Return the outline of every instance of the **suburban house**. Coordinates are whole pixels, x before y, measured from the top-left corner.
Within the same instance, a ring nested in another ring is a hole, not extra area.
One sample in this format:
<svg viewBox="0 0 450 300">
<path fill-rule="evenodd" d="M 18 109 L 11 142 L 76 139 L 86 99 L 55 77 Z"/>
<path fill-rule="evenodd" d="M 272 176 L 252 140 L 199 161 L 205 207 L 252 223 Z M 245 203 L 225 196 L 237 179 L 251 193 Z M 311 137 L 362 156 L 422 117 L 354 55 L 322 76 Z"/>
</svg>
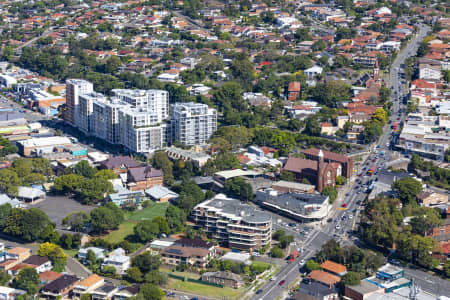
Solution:
<svg viewBox="0 0 450 300">
<path fill-rule="evenodd" d="M 162 170 L 156 169 L 149 166 L 140 166 L 142 167 L 133 168 L 128 170 L 128 174 L 127 178 L 128 182 L 128 187 L 131 191 L 142 190 L 148 189 L 158 185 L 163 187 L 163 180 L 164 176 Z"/>
<path fill-rule="evenodd" d="M 327 260 L 321 264 L 320 267 L 324 270 L 335 275 L 341 276 L 341 277 L 345 275 L 347 273 L 347 269 L 346 266 L 334 262 L 329 260 Z"/>
<path fill-rule="evenodd" d="M 125 274 L 126 270 L 130 267 L 131 261 L 130 257 L 125 255 L 125 251 L 123 249 L 119 248 L 111 252 L 107 258 L 105 258 L 103 264 L 101 265 L 102 269 L 106 266 L 111 266 L 115 268 L 117 273 L 121 274 Z"/>
<path fill-rule="evenodd" d="M 33 255 L 23 261 L 23 264 L 27 265 L 31 267 L 35 268 L 38 273 L 49 271 L 52 269 L 52 263 L 48 257 L 44 256 Z"/>
<path fill-rule="evenodd" d="M 442 194 L 432 191 L 422 191 L 417 197 L 422 207 L 423 206 L 429 207 L 432 206 L 446 204 L 448 203 L 448 195 L 446 194 Z"/>
<path fill-rule="evenodd" d="M 308 274 L 306 278 L 311 281 L 320 283 L 327 286 L 331 288 L 333 286 L 341 281 L 340 277 L 321 270 L 313 270 Z"/>
<path fill-rule="evenodd" d="M 180 246 L 173 245 L 173 246 L 168 247 L 161 251 L 161 258 L 164 263 L 168 265 L 179 265 L 183 264 L 200 268 L 205 268 L 209 262 L 210 252 L 206 249 L 192 247 L 188 247 Z"/>
<path fill-rule="evenodd" d="M 133 285 L 126 287 L 123 288 L 116 292 L 113 297 L 114 300 L 120 300 L 136 296 L 139 292 L 140 286 L 139 284 L 133 284 Z"/>
<path fill-rule="evenodd" d="M 25 260 L 31 256 L 31 250 L 26 248 L 19 247 L 15 247 L 5 252 L 5 260 L 14 260 L 18 262 L 16 263 L 21 263 Z"/>
<path fill-rule="evenodd" d="M 96 274 L 93 274 L 76 284 L 73 289 L 73 299 L 80 299 L 83 294 L 89 294 L 94 290 L 98 288 L 104 284 L 104 278 Z"/>
<path fill-rule="evenodd" d="M 105 255 L 105 250 L 101 248 L 93 247 L 89 247 L 87 248 L 83 248 L 79 249 L 78 254 L 78 258 L 81 260 L 86 260 L 88 251 L 92 251 L 95 255 L 97 259 L 104 259 Z"/>
<path fill-rule="evenodd" d="M 293 101 L 297 100 L 300 96 L 301 88 L 301 83 L 297 81 L 295 81 L 288 84 L 288 100 Z"/>
<path fill-rule="evenodd" d="M 51 299 L 69 299 L 71 295 L 69 295 L 73 288 L 79 280 L 77 276 L 71 275 L 67 275 L 65 274 L 59 278 L 45 285 L 41 290 L 41 294 L 45 297 Z"/>
<path fill-rule="evenodd" d="M 39 274 L 39 276 L 41 285 L 44 285 L 61 277 L 63 274 L 58 272 L 52 271 L 46 271 Z"/>
<path fill-rule="evenodd" d="M 107 283 L 90 292 L 91 298 L 93 300 L 108 300 L 113 298 L 114 293 L 118 291 L 118 287 L 114 285 L 111 283 Z"/>
<path fill-rule="evenodd" d="M 202 239 L 197 237 L 192 239 L 184 237 L 174 242 L 174 245 L 178 246 L 187 247 L 197 248 L 204 249 L 209 251 L 210 256 L 215 256 L 216 254 L 216 249 L 213 243 L 205 241 Z"/>
<path fill-rule="evenodd" d="M 220 271 L 216 272 L 207 272 L 203 274 L 202 273 L 201 280 L 206 282 L 211 283 L 222 285 L 228 287 L 234 288 L 236 289 L 242 286 L 244 283 L 241 276 L 240 275 L 225 271 Z"/>
<path fill-rule="evenodd" d="M 18 289 L 11 288 L 3 286 L 0 286 L 0 299 L 5 300 L 15 300 L 17 297 L 18 296 L 26 294 L 26 291 Z"/>
</svg>

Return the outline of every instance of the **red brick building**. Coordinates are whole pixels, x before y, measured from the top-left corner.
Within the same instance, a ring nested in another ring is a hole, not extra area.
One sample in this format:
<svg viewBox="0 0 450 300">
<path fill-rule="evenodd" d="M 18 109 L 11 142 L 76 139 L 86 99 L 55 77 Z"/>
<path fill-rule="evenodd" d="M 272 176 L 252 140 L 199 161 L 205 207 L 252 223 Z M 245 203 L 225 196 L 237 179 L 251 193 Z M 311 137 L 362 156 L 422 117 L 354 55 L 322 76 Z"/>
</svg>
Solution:
<svg viewBox="0 0 450 300">
<path fill-rule="evenodd" d="M 156 169 L 149 166 L 143 166 L 141 167 L 129 169 L 127 177 L 128 181 L 128 187 L 131 191 L 144 190 L 152 187 L 158 185 L 163 187 L 163 180 L 164 178 L 162 170 Z"/>
<path fill-rule="evenodd" d="M 293 101 L 297 100 L 300 96 L 301 88 L 301 83 L 297 81 L 289 83 L 288 90 L 288 100 Z"/>
</svg>

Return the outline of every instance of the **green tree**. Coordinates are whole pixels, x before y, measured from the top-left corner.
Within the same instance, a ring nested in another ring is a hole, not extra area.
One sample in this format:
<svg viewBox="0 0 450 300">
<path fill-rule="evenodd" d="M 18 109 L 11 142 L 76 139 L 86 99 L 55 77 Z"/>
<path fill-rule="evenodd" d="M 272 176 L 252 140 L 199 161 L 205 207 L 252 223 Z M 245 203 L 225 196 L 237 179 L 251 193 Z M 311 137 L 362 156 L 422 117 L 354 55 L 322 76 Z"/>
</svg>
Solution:
<svg viewBox="0 0 450 300">
<path fill-rule="evenodd" d="M 55 179 L 53 187 L 56 191 L 67 194 L 73 192 L 77 190 L 82 186 L 85 181 L 85 180 L 82 175 L 72 174 L 67 174 L 69 175 L 64 175 L 60 176 Z"/>
<path fill-rule="evenodd" d="M 314 270 L 316 270 L 320 269 L 320 267 L 319 263 L 318 263 L 313 260 L 308 260 L 305 265 L 307 271 L 310 272 Z"/>
<path fill-rule="evenodd" d="M 284 257 L 284 251 L 278 247 L 273 247 L 270 252 L 271 256 L 275 258 L 280 258 Z"/>
<path fill-rule="evenodd" d="M 172 205 L 169 205 L 168 209 L 166 211 L 166 219 L 171 232 L 180 232 L 184 231 L 184 223 L 186 219 L 186 217 L 185 213 L 181 209 L 176 206 Z"/>
<path fill-rule="evenodd" d="M 144 283 L 140 288 L 139 294 L 142 295 L 145 300 L 161 300 L 163 299 L 165 294 L 163 290 L 162 290 L 158 287 L 154 285 L 149 283 Z"/>
<path fill-rule="evenodd" d="M 6 272 L 2 270 L 0 270 L 0 285 L 2 286 L 6 286 L 11 279 L 11 276 Z"/>
<path fill-rule="evenodd" d="M 367 122 L 367 123 L 363 125 L 365 126 L 364 130 L 360 133 L 359 138 L 362 141 L 367 144 L 370 143 L 375 142 L 378 138 L 383 132 L 383 129 L 381 125 L 377 122 Z"/>
<path fill-rule="evenodd" d="M 16 196 L 18 192 L 18 188 L 17 188 L 21 183 L 21 181 L 17 173 L 12 170 L 6 169 L 1 169 L 0 172 L 0 190 L 5 193 L 12 196 Z"/>
<path fill-rule="evenodd" d="M 95 232 L 100 234 L 105 233 L 109 230 L 116 229 L 121 221 L 117 219 L 113 211 L 106 207 L 98 207 L 91 211 L 90 216 L 90 221 L 91 229 Z"/>
<path fill-rule="evenodd" d="M 239 177 L 235 177 L 235 178 L 228 179 L 225 184 L 225 189 L 228 193 L 237 198 L 245 201 L 249 201 L 253 199 L 254 196 L 252 186 L 243 179 L 244 178 Z"/>
<path fill-rule="evenodd" d="M 126 274 L 126 279 L 131 282 L 136 283 L 138 283 L 142 281 L 142 274 L 138 267 L 131 267 L 127 269 Z"/>
<path fill-rule="evenodd" d="M 396 192 L 399 198 L 402 202 L 404 204 L 411 204 L 416 202 L 417 200 L 416 196 L 420 194 L 422 191 L 422 184 L 418 180 L 408 177 L 397 180 L 392 186 L 393 191 Z"/>
<path fill-rule="evenodd" d="M 3 137 L 0 137 L 0 157 L 3 157 L 10 154 L 17 153 L 18 151 L 18 150 L 17 146 L 11 144 L 9 140 Z"/>
<path fill-rule="evenodd" d="M 117 176 L 114 172 L 114 171 L 107 169 L 104 169 L 97 171 L 94 176 L 96 178 L 98 178 L 106 180 L 116 179 L 117 177 Z"/>
<path fill-rule="evenodd" d="M 39 282 L 40 282 L 39 275 L 35 269 L 30 267 L 23 267 L 19 272 L 15 279 L 13 284 L 15 288 L 24 290 L 26 291 L 28 295 L 34 295 L 38 292 Z"/>
<path fill-rule="evenodd" d="M 72 231 L 78 232 L 82 231 L 83 228 L 87 222 L 89 222 L 90 218 L 88 214 L 86 212 L 82 211 L 77 211 L 79 212 L 72 212 L 67 215 L 62 221 L 62 224 L 65 225 L 69 226 Z"/>
<path fill-rule="evenodd" d="M 334 202 L 337 197 L 337 191 L 334 187 L 330 186 L 326 186 L 328 187 L 323 188 L 322 193 L 322 195 L 330 197 L 329 198 L 329 202 L 332 203 Z"/>
<path fill-rule="evenodd" d="M 53 270 L 60 272 L 64 271 L 66 263 L 67 263 L 67 255 L 65 254 L 60 246 L 50 243 L 44 243 L 39 246 L 37 253 L 40 256 L 47 256 L 52 262 L 53 266 Z"/>
<path fill-rule="evenodd" d="M 164 182 L 165 184 L 170 186 L 172 185 L 174 181 L 173 170 L 173 164 L 168 157 L 166 152 L 162 151 L 159 151 L 154 154 L 153 159 L 153 166 L 162 170 L 164 174 Z"/>
<path fill-rule="evenodd" d="M 337 176 L 336 179 L 336 184 L 339 185 L 345 185 L 347 181 L 347 178 L 343 176 Z"/>
<path fill-rule="evenodd" d="M 117 73 L 122 64 L 120 58 L 114 55 L 107 59 L 105 66 L 105 72 L 113 75 Z"/>
<path fill-rule="evenodd" d="M 158 270 L 161 264 L 160 257 L 156 255 L 152 255 L 148 252 L 145 252 L 145 253 L 138 255 L 133 258 L 132 259 L 132 267 L 136 267 L 144 274 L 154 270 Z"/>
<path fill-rule="evenodd" d="M 312 39 L 312 37 L 310 33 L 310 28 L 308 27 L 301 27 L 299 28 L 298 28 L 294 36 L 298 42 L 307 41 L 311 41 Z"/>
<path fill-rule="evenodd" d="M 286 181 L 293 182 L 295 181 L 294 174 L 292 172 L 284 170 L 282 170 L 280 174 L 280 179 Z"/>
<path fill-rule="evenodd" d="M 20 178 L 22 178 L 32 173 L 33 168 L 33 164 L 31 159 L 23 158 L 19 158 L 15 160 L 14 160 L 12 164 L 12 168 L 17 174 Z"/>
<path fill-rule="evenodd" d="M 437 227 L 442 224 L 442 220 L 438 210 L 433 208 L 423 207 L 418 215 L 412 218 L 409 223 L 414 234 L 418 234 L 424 236 L 432 230 L 432 229 Z"/>
<path fill-rule="evenodd" d="M 11 213 L 12 209 L 11 205 L 9 203 L 5 203 L 7 204 L 0 205 L 0 229 L 1 231 L 4 227 L 7 221 L 7 220 Z"/>
<path fill-rule="evenodd" d="M 68 249 L 68 250 L 72 249 L 73 242 L 71 234 L 62 234 L 60 238 L 60 244 L 64 249 Z"/>
<path fill-rule="evenodd" d="M 318 102 L 328 107 L 335 108 L 340 106 L 342 102 L 349 101 L 351 98 L 351 86 L 341 81 L 335 80 L 337 81 L 329 81 L 324 84 L 323 83 L 319 83 L 312 89 L 311 94 Z"/>
<path fill-rule="evenodd" d="M 342 277 L 341 284 L 343 284 L 345 286 L 352 286 L 360 284 L 361 279 L 359 273 L 351 271 L 349 271 Z"/>
<path fill-rule="evenodd" d="M 74 174 L 82 176 L 86 178 L 91 178 L 95 175 L 96 171 L 96 169 L 90 166 L 89 162 L 85 160 L 82 160 L 76 164 L 73 168 L 73 170 Z"/>
<path fill-rule="evenodd" d="M 321 127 L 317 119 L 313 117 L 309 117 L 311 118 L 307 118 L 305 124 L 305 128 L 303 132 L 304 133 L 310 136 L 320 136 L 321 132 Z"/>
<path fill-rule="evenodd" d="M 113 192 L 114 190 L 111 182 L 103 178 L 99 177 L 95 177 L 83 182 L 80 188 L 80 196 L 84 203 L 90 203 L 94 202 L 95 203 L 100 201 L 104 199 L 106 195 Z"/>
<path fill-rule="evenodd" d="M 95 266 L 97 263 L 97 258 L 94 252 L 90 249 L 89 249 L 86 254 L 86 262 L 91 266 Z"/>
</svg>

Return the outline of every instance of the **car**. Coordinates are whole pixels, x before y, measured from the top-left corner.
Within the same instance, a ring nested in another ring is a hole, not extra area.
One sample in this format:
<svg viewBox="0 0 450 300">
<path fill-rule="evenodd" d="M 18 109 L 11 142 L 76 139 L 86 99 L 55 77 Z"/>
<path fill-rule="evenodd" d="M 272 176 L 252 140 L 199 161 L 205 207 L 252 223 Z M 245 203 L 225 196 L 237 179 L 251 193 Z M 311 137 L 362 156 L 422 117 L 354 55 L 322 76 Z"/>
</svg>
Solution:
<svg viewBox="0 0 450 300">
<path fill-rule="evenodd" d="M 264 291 L 261 289 L 260 289 L 256 291 L 256 294 L 260 294 Z"/>
<path fill-rule="evenodd" d="M 299 262 L 299 266 L 300 264 L 301 266 L 305 264 L 305 260 L 303 259 Z"/>
<path fill-rule="evenodd" d="M 343 208 L 346 208 L 347 206 L 346 202 L 345 204 L 344 202 L 342 205 Z"/>
<path fill-rule="evenodd" d="M 173 292 L 171 292 L 167 294 L 167 297 L 176 297 L 176 294 Z"/>
<path fill-rule="evenodd" d="M 353 215 L 351 213 L 349 216 L 349 219 L 353 219 Z"/>
<path fill-rule="evenodd" d="M 376 159 L 373 159 L 372 162 L 376 162 Z"/>
<path fill-rule="evenodd" d="M 270 281 L 274 281 L 278 278 L 275 277 L 272 277 L 271 276 Z"/>
<path fill-rule="evenodd" d="M 255 252 L 254 251 L 253 256 L 257 257 L 261 256 L 259 252 Z"/>
<path fill-rule="evenodd" d="M 329 218 L 328 217 L 327 222 L 332 222 L 334 220 L 331 218 Z"/>
<path fill-rule="evenodd" d="M 338 225 L 337 224 L 335 228 L 338 230 L 340 230 L 340 228 L 341 228 L 339 224 Z"/>
<path fill-rule="evenodd" d="M 400 117 L 398 117 L 397 120 L 398 122 L 400 119 Z"/>
<path fill-rule="evenodd" d="M 283 286 L 284 285 L 286 281 L 284 280 L 283 280 L 279 282 L 279 286 Z"/>
<path fill-rule="evenodd" d="M 291 227 L 295 227 L 297 225 L 294 223 L 289 223 L 288 225 Z"/>
<path fill-rule="evenodd" d="M 184 299 L 189 300 L 189 297 L 185 295 L 182 295 L 181 294 L 180 299 Z"/>
</svg>

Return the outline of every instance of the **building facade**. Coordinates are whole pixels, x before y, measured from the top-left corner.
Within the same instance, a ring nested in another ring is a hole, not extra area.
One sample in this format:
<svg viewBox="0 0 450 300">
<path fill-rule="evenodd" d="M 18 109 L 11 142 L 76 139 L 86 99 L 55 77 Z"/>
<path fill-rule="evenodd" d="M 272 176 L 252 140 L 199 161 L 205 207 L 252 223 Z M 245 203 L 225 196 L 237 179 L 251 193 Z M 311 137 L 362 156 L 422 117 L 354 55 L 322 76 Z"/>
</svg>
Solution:
<svg viewBox="0 0 450 300">
<path fill-rule="evenodd" d="M 65 121 L 71 125 L 75 127 L 77 123 L 76 120 L 78 115 L 79 101 L 79 96 L 85 94 L 93 92 L 93 84 L 87 81 L 79 79 L 68 79 L 66 82 L 66 105 L 67 109 L 64 115 Z"/>
<path fill-rule="evenodd" d="M 203 202 L 197 205 L 193 210 L 191 218 L 197 228 L 201 228 L 211 237 L 217 239 L 218 242 L 233 249 L 247 250 L 254 250 L 264 246 L 270 244 L 271 240 L 272 221 L 271 214 L 257 210 L 251 206 L 243 204 L 238 200 L 227 198 L 223 195 L 219 194 L 214 198 Z"/>
<path fill-rule="evenodd" d="M 205 144 L 217 129 L 217 111 L 204 104 L 196 103 L 176 103 L 172 105 L 171 110 L 172 139 L 184 145 L 192 145 Z"/>
</svg>

